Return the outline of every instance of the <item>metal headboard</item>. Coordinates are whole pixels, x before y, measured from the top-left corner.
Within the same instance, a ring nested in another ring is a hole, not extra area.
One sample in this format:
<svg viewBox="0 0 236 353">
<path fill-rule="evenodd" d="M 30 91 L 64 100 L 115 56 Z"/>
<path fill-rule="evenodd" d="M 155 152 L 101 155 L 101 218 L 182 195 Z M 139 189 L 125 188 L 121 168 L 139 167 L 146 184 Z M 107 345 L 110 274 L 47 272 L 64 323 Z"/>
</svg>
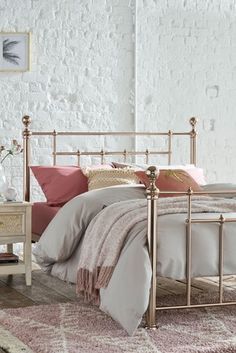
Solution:
<svg viewBox="0 0 236 353">
<path fill-rule="evenodd" d="M 30 143 L 30 139 L 34 136 L 52 136 L 52 149 L 53 165 L 56 165 L 58 156 L 77 156 L 78 161 L 78 165 L 80 165 L 80 160 L 81 156 L 99 156 L 101 159 L 101 163 L 103 164 L 106 156 L 119 156 L 123 157 L 123 161 L 125 162 L 128 156 L 144 156 L 148 165 L 149 162 L 149 156 L 154 155 L 166 155 L 168 159 L 168 164 L 171 164 L 172 152 L 172 140 L 173 136 L 190 136 L 190 164 L 196 164 L 196 139 L 197 135 L 196 128 L 197 119 L 193 116 L 190 120 L 191 130 L 187 132 L 174 132 L 170 130 L 166 132 L 134 132 L 130 131 L 110 132 L 89 132 L 75 131 L 69 132 L 52 130 L 54 131 L 31 131 L 30 128 L 31 119 L 29 116 L 25 116 L 21 119 L 24 125 L 23 136 L 23 166 L 24 170 L 23 177 L 23 196 L 25 201 L 30 201 L 30 156 L 31 152 Z M 107 151 L 103 149 L 99 151 L 82 151 L 78 149 L 77 151 L 57 151 L 57 138 L 60 136 L 76 136 L 80 137 L 85 136 L 122 136 L 133 137 L 142 136 L 167 137 L 167 150 L 163 151 L 150 151 L 147 149 L 144 151 L 129 151 L 125 149 L 122 151 Z"/>
</svg>

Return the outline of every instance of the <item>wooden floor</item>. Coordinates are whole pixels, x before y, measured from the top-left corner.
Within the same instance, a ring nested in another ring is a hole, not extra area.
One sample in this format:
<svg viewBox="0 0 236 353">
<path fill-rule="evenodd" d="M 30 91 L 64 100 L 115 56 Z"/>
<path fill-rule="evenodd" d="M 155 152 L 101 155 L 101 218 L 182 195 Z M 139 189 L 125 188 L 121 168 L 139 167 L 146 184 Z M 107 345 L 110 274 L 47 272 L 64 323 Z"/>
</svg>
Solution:
<svg viewBox="0 0 236 353">
<path fill-rule="evenodd" d="M 7 308 L 13 308 L 44 304 L 51 304 L 55 303 L 76 301 L 77 297 L 75 291 L 75 285 L 65 282 L 46 274 L 39 270 L 37 270 L 32 272 L 32 286 L 28 288 L 25 284 L 25 275 L 18 275 L 0 276 L 0 309 Z M 185 294 L 185 290 L 186 290 L 184 282 L 180 281 L 175 281 L 166 278 L 158 280 L 158 296 L 161 296 L 173 294 Z M 216 291 L 218 283 L 218 278 L 208 278 L 204 279 L 193 280 L 192 292 L 196 294 L 205 290 L 210 291 Z M 225 287 L 229 290 L 236 290 L 236 276 L 226 276 L 224 283 Z"/>
<path fill-rule="evenodd" d="M 58 279 L 44 273 L 39 270 L 32 272 L 32 287 L 25 286 L 25 278 L 24 274 L 20 275 L 0 276 L 0 309 L 5 308 L 13 308 L 44 304 L 50 304 L 63 302 L 74 301 L 77 299 L 75 291 L 75 285 L 64 282 Z"/>
<path fill-rule="evenodd" d="M 25 275 L 20 275 L 0 276 L 0 309 L 7 308 L 14 308 L 45 304 L 50 304 L 64 302 L 70 302 L 78 300 L 75 291 L 75 285 L 67 283 L 44 273 L 39 270 L 32 271 L 32 286 L 28 288 L 25 284 Z M 185 294 L 186 289 L 185 284 L 181 281 L 175 281 L 168 279 L 162 279 L 158 280 L 159 287 L 158 292 L 158 296 L 163 296 L 173 294 Z M 216 291 L 218 283 L 217 284 L 218 278 L 208 278 L 206 279 L 193 280 L 192 291 L 197 294 L 205 290 L 210 291 Z M 227 276 L 225 279 L 224 284 L 228 290 L 236 290 L 236 276 Z M 0 353 L 4 353 L 5 352 L 0 349 Z"/>
</svg>

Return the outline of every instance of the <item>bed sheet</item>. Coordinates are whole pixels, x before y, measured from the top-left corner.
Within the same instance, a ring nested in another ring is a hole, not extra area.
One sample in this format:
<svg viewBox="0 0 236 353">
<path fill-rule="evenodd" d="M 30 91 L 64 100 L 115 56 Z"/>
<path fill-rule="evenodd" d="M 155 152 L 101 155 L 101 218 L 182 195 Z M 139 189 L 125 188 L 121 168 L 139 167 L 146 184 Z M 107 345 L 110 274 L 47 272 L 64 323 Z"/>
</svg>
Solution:
<svg viewBox="0 0 236 353">
<path fill-rule="evenodd" d="M 35 202 L 32 207 L 32 233 L 36 234 L 41 236 L 48 225 L 55 216 L 59 210 L 61 208 L 59 207 L 54 207 L 50 206 L 45 202 Z"/>
</svg>

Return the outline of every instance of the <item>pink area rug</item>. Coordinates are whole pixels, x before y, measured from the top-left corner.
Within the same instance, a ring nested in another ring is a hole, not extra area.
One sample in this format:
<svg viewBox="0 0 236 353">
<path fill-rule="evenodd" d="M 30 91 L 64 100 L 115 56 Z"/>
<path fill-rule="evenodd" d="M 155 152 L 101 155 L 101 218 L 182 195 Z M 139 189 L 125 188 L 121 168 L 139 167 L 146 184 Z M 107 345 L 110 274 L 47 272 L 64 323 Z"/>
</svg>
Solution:
<svg viewBox="0 0 236 353">
<path fill-rule="evenodd" d="M 122 352 L 129 353 L 231 353 L 236 352 L 236 306 L 213 309 L 207 309 L 184 311 L 158 312 L 159 329 L 154 331 L 139 328 L 133 336 L 129 337 L 123 329 L 110 318 L 101 312 L 97 308 L 79 303 L 63 303 L 61 304 L 34 306 L 25 308 L 0 310 L 0 345 L 6 352 L 13 353 L 108 353 L 118 353 Z"/>
</svg>

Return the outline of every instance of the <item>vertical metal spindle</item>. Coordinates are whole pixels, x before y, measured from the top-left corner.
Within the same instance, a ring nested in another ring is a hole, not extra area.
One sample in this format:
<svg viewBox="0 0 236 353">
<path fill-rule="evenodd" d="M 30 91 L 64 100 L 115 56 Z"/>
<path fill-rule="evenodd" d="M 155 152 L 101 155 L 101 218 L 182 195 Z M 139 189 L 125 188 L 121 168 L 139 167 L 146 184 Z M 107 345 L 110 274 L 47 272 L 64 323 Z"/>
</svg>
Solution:
<svg viewBox="0 0 236 353">
<path fill-rule="evenodd" d="M 57 159 L 56 152 L 57 146 L 56 139 L 57 134 L 55 129 L 53 132 L 53 165 L 56 165 L 56 157 Z"/>
<path fill-rule="evenodd" d="M 80 166 L 81 158 L 81 154 L 80 150 L 77 150 L 77 160 L 78 166 Z"/>
<path fill-rule="evenodd" d="M 170 129 L 168 132 L 168 165 L 172 164 L 171 163 L 172 151 L 172 132 Z"/>
<path fill-rule="evenodd" d="M 104 157 L 105 153 L 103 149 L 102 149 L 100 153 L 101 157 L 101 163 L 103 166 L 104 162 Z"/>
<path fill-rule="evenodd" d="M 224 245 L 223 242 L 223 228 L 225 220 L 225 219 L 221 213 L 219 220 L 220 220 L 219 231 L 219 302 L 222 303 L 223 299 L 223 259 L 224 261 L 223 252 Z"/>
<path fill-rule="evenodd" d="M 148 186 L 147 191 L 147 215 L 148 227 L 147 231 L 148 243 L 148 248 L 149 254 L 152 270 L 152 275 L 150 292 L 149 297 L 149 303 L 147 311 L 146 316 L 147 327 L 155 329 L 156 327 L 156 296 L 157 282 L 156 278 L 157 274 L 157 205 L 158 195 L 159 191 L 155 183 L 159 173 L 155 167 L 151 165 L 146 172 L 150 182 L 149 188 Z"/>
<path fill-rule="evenodd" d="M 127 151 L 125 148 L 123 154 L 123 158 L 124 164 L 127 160 Z"/>
<path fill-rule="evenodd" d="M 150 150 L 146 149 L 145 154 L 145 163 L 148 164 L 149 162 L 149 151 Z"/>
<path fill-rule="evenodd" d="M 192 264 L 192 224 L 191 222 L 192 218 L 191 214 L 192 198 L 193 190 L 192 192 L 191 186 L 188 190 L 188 218 L 186 221 L 186 270 L 187 284 L 186 288 L 187 304 L 189 307 L 191 304 L 191 286 Z"/>
</svg>

